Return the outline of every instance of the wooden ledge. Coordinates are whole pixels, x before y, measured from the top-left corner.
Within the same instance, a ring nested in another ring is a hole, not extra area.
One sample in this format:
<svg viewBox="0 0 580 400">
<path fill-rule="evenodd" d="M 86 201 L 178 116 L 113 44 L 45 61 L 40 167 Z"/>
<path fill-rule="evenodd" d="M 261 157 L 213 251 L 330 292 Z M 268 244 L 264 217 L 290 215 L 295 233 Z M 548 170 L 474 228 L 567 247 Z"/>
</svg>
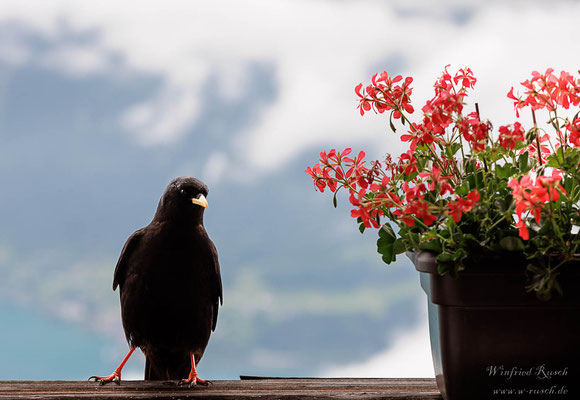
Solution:
<svg viewBox="0 0 580 400">
<path fill-rule="evenodd" d="M 267 378 L 263 379 L 229 380 L 219 380 L 208 386 L 182 387 L 173 382 L 155 381 L 151 382 L 137 381 L 123 381 L 120 385 L 110 384 L 102 386 L 93 382 L 75 381 L 0 381 L 0 399 L 120 399 L 124 398 L 139 399 L 182 399 L 199 398 L 222 399 L 287 399 L 291 398 L 310 399 L 331 399 L 335 398 L 352 399 L 411 399 L 418 400 L 442 398 L 438 390 L 434 379 L 362 379 L 358 378 L 344 379 L 299 378 Z"/>
</svg>

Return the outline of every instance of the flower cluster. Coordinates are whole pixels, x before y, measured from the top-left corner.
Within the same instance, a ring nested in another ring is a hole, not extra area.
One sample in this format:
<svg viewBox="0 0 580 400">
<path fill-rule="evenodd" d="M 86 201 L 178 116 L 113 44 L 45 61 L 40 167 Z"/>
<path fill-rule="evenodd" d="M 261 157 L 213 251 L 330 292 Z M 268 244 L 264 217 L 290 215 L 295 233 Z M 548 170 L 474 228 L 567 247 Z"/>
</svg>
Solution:
<svg viewBox="0 0 580 400">
<path fill-rule="evenodd" d="M 458 196 L 452 201 L 448 201 L 449 209 L 448 214 L 451 216 L 455 223 L 457 223 L 461 220 L 462 214 L 466 212 L 471 211 L 474 207 L 480 200 L 480 195 L 477 189 L 475 189 L 468 193 L 465 200 Z"/>
<path fill-rule="evenodd" d="M 535 70 L 532 74 L 532 78 L 521 83 L 527 89 L 522 97 L 516 97 L 513 92 L 513 86 L 508 94 L 509 98 L 515 101 L 514 104 L 518 118 L 519 116 L 519 109 L 529 106 L 534 110 L 546 108 L 549 112 L 555 112 L 558 106 L 568 109 L 572 106 L 578 106 L 580 103 L 580 79 L 574 77 L 570 74 L 564 71 L 561 72 L 559 77 L 554 74 L 554 70 L 550 68 L 543 75 Z"/>
<path fill-rule="evenodd" d="M 519 122 L 514 122 L 513 127 L 507 126 L 501 126 L 499 129 L 499 138 L 498 138 L 500 146 L 507 150 L 513 150 L 518 143 L 519 142 L 523 142 L 525 139 L 525 134 L 524 129 Z"/>
<path fill-rule="evenodd" d="M 565 190 L 559 183 L 562 179 L 562 171 L 554 168 L 551 176 L 539 176 L 534 180 L 528 173 L 519 179 L 513 177 L 508 184 L 508 187 L 512 189 L 512 195 L 516 205 L 515 209 L 518 216 L 518 221 L 516 225 L 519 230 L 519 235 L 524 239 L 529 240 L 529 232 L 522 214 L 526 213 L 530 213 L 538 224 L 541 222 L 542 212 L 546 209 L 546 204 L 550 205 L 554 202 L 558 201 L 560 197 L 559 193 L 566 194 Z"/>
<path fill-rule="evenodd" d="M 393 78 L 389 77 L 386 71 L 380 74 L 376 74 L 372 77 L 371 84 L 364 89 L 365 95 L 361 94 L 362 83 L 355 87 L 355 92 L 360 97 L 359 104 L 359 108 L 361 116 L 372 108 L 380 114 L 386 111 L 393 110 L 393 116 L 396 120 L 401 117 L 400 109 L 412 114 L 415 110 L 410 104 L 410 97 L 412 93 L 410 86 L 413 80 L 409 77 L 403 80 L 402 76 L 397 76 Z"/>
<path fill-rule="evenodd" d="M 580 112 L 570 118 L 560 111 L 580 107 L 580 79 L 566 72 L 555 75 L 551 68 L 544 73 L 533 72 L 531 79 L 521 82 L 525 92 L 519 97 L 511 88 L 507 97 L 514 101 L 516 116 L 527 106 L 534 117 L 534 126 L 526 130 L 519 121 L 501 127 L 494 133 L 492 123 L 481 117 L 478 105 L 470 106 L 465 102 L 477 81 L 470 68 L 463 68 L 452 74 L 446 67 L 434 85 L 434 94 L 421 109 L 422 113 L 415 123 L 408 118 L 416 111 L 411 103 L 413 78 L 400 76 L 390 77 L 386 71 L 373 76 L 369 85 L 358 84 L 355 89 L 360 115 L 373 110 L 379 114 L 389 112 L 391 130 L 396 131 L 394 119 L 407 128 L 399 137 L 409 148 L 395 160 L 388 153 L 382 161 L 369 162 L 362 151 L 352 158 L 352 150 L 321 152 L 319 162 L 306 170 L 320 192 L 329 187 L 336 207 L 337 192 L 345 188 L 352 208 L 351 216 L 357 219 L 361 232 L 372 227 L 381 229 L 378 251 L 389 264 L 397 254 L 419 248 L 437 252 L 440 272 L 455 274 L 466 266 L 462 263 L 468 256 L 484 249 L 495 251 L 520 251 L 531 260 L 534 276 L 527 288 L 546 298 L 557 286 L 552 277 L 558 267 L 572 260 L 579 260 L 580 190 Z M 537 123 L 535 112 L 546 112 L 551 133 Z M 389 221 L 399 227 L 396 234 Z"/>
</svg>

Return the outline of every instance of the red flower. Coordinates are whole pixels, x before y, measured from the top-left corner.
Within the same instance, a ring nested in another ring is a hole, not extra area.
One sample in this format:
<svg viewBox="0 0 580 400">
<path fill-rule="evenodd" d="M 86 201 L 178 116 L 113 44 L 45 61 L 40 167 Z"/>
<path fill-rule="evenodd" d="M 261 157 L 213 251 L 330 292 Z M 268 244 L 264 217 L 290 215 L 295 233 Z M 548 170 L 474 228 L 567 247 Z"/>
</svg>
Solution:
<svg viewBox="0 0 580 400">
<path fill-rule="evenodd" d="M 508 149 L 513 150 L 517 143 L 518 142 L 523 142 L 525 139 L 525 133 L 523 128 L 519 122 L 515 122 L 512 129 L 508 126 L 501 126 L 499 129 L 499 142 L 502 147 L 507 150 Z"/>
<path fill-rule="evenodd" d="M 419 145 L 431 145 L 435 140 L 433 132 L 428 129 L 423 125 L 418 125 L 413 123 L 412 125 L 413 129 L 406 134 L 401 135 L 400 139 L 404 142 L 410 142 L 410 149 L 413 150 Z"/>
<path fill-rule="evenodd" d="M 323 191 L 327 188 L 334 193 L 346 187 L 352 207 L 351 216 L 359 219 L 365 227 L 380 227 L 380 217 L 394 215 L 399 225 L 420 226 L 412 232 L 439 231 L 444 227 L 424 228 L 438 222 L 461 221 L 465 214 L 476 209 L 482 213 L 480 193 L 475 189 L 462 196 L 455 193 L 455 185 L 473 187 L 473 178 L 480 184 L 479 176 L 484 165 L 489 174 L 489 164 L 523 166 L 515 157 L 505 157 L 504 153 L 474 154 L 485 151 L 493 128 L 488 121 L 482 121 L 478 113 L 464 114 L 465 98 L 477 81 L 469 67 L 452 74 L 446 66 L 434 86 L 434 95 L 423 105 L 421 118 L 414 124 L 403 116 L 415 112 L 411 103 L 412 77 L 391 76 L 386 72 L 375 74 L 368 85 L 359 84 L 355 87 L 360 115 L 371 110 L 377 113 L 391 112 L 390 118 L 403 118 L 402 124 L 409 122 L 411 128 L 400 137 L 402 141 L 408 143 L 407 149 L 395 163 L 389 156 L 384 160 L 366 163 L 364 151 L 355 157 L 350 154 L 352 150 L 320 152 L 320 162 L 304 171 L 313 179 L 316 190 Z M 534 110 L 545 109 L 550 113 L 550 123 L 558 129 L 560 150 L 548 165 L 558 162 L 568 168 L 574 150 L 580 149 L 580 116 L 571 121 L 553 113 L 559 108 L 567 109 L 580 105 L 580 80 L 563 71 L 556 75 L 551 68 L 543 73 L 533 72 L 530 78 L 521 83 L 523 95 L 515 94 L 512 87 L 507 96 L 513 101 L 516 114 L 524 107 L 530 107 Z M 552 174 L 537 176 L 528 174 L 518 179 L 511 179 L 508 184 L 515 204 L 514 224 L 522 238 L 529 239 L 530 233 L 526 224 L 533 218 L 539 223 L 551 218 L 561 204 L 550 204 L 560 200 L 565 193 L 562 183 L 562 171 L 552 170 Z M 529 151 L 529 157 L 547 161 L 552 148 L 549 135 L 538 128 L 539 137 L 522 149 L 526 140 L 525 130 L 519 122 L 499 127 L 497 145 L 510 151 L 517 148 L 520 154 Z M 493 209 L 502 191 L 492 184 L 485 200 Z M 494 208 L 494 213 L 504 211 L 508 218 L 514 212 Z M 472 174 L 474 165 L 478 173 Z M 543 163 L 543 172 L 547 165 Z"/>
<path fill-rule="evenodd" d="M 485 146 L 487 142 L 488 135 L 491 128 L 489 122 L 481 122 L 478 113 L 474 112 L 469 114 L 468 115 L 467 123 L 465 120 L 459 122 L 457 125 L 465 140 L 470 143 L 471 146 L 474 151 L 481 152 L 485 150 Z"/>
<path fill-rule="evenodd" d="M 415 222 L 413 217 L 420 218 L 425 225 L 429 226 L 433 224 L 437 218 L 437 217 L 433 215 L 429 209 L 429 203 L 424 198 L 424 194 L 427 190 L 426 186 L 423 183 L 410 187 L 407 182 L 403 182 L 402 189 L 405 193 L 405 200 L 406 204 L 400 204 L 393 214 L 399 216 L 403 222 L 410 226 L 414 226 Z"/>
<path fill-rule="evenodd" d="M 315 188 L 318 188 L 323 193 L 326 187 L 326 183 L 323 177 L 323 174 L 321 169 L 320 164 L 315 164 L 312 168 L 310 167 L 306 167 L 308 168 L 304 171 L 308 174 L 313 178 L 315 186 Z"/>
<path fill-rule="evenodd" d="M 381 227 L 377 221 L 378 217 L 382 216 L 383 214 L 382 210 L 377 208 L 373 207 L 373 203 L 365 199 L 366 193 L 366 189 L 361 189 L 357 192 L 352 192 L 349 199 L 352 205 L 356 207 L 355 209 L 351 210 L 351 217 L 356 218 L 361 218 L 363 225 L 368 228 L 372 227 L 377 228 Z"/>
<path fill-rule="evenodd" d="M 405 153 L 401 154 L 399 159 L 398 170 L 402 172 L 407 176 L 409 176 L 414 173 L 418 171 L 417 163 L 417 159 L 412 155 L 414 154 L 412 150 L 409 150 Z"/>
<path fill-rule="evenodd" d="M 508 94 L 508 98 L 515 100 L 514 105 L 516 110 L 516 114 L 519 118 L 518 110 L 526 106 L 531 106 L 533 110 L 545 108 L 552 112 L 556 110 L 557 105 L 567 109 L 572 105 L 576 106 L 580 104 L 579 87 L 579 82 L 573 78 L 573 76 L 563 70 L 559 77 L 552 73 L 555 71 L 549 67 L 543 75 L 536 71 L 532 72 L 532 78 L 521 83 L 526 90 L 524 96 L 518 98 L 513 93 L 513 87 Z"/>
<path fill-rule="evenodd" d="M 412 91 L 411 84 L 413 80 L 410 76 L 404 79 L 400 75 L 393 78 L 389 77 L 387 72 L 385 71 L 379 74 L 376 74 L 372 77 L 371 82 L 363 91 L 363 83 L 360 84 L 355 87 L 355 92 L 359 97 L 359 110 L 361 115 L 370 110 L 374 107 L 376 112 L 381 113 L 392 110 L 394 119 L 402 118 L 401 112 L 404 111 L 410 114 L 415 111 L 410 102 Z"/>
<path fill-rule="evenodd" d="M 360 115 L 363 116 L 365 112 L 366 112 L 371 110 L 371 102 L 366 97 L 361 94 L 361 89 L 363 85 L 362 83 L 358 85 L 357 85 L 355 89 L 355 92 L 360 98 L 358 107 L 360 111 Z"/>
<path fill-rule="evenodd" d="M 515 177 L 507 184 L 512 190 L 512 195 L 516 204 L 516 213 L 519 219 L 518 226 L 520 230 L 520 237 L 527 239 L 529 235 L 525 226 L 522 215 L 528 211 L 533 217 L 538 224 L 541 220 L 541 213 L 544 208 L 546 203 L 559 200 L 560 195 L 559 192 L 566 193 L 564 189 L 559 183 L 562 179 L 560 170 L 554 169 L 551 176 L 538 176 L 534 181 L 529 175 L 525 175 L 518 181 Z"/>
<path fill-rule="evenodd" d="M 441 170 L 438 166 L 434 165 L 431 170 L 431 172 L 425 172 L 419 173 L 419 177 L 423 178 L 427 178 L 429 182 L 428 188 L 432 191 L 437 188 L 440 195 L 443 196 L 448 193 L 452 194 L 454 191 L 452 186 L 448 182 L 453 176 L 441 176 Z"/>
<path fill-rule="evenodd" d="M 469 202 L 470 202 L 472 207 L 480 200 L 480 194 L 477 189 L 475 189 L 473 190 L 467 194 L 467 198 Z"/>
<path fill-rule="evenodd" d="M 540 151 L 542 163 L 546 162 L 551 152 L 549 147 L 547 146 L 550 142 L 550 138 L 549 134 L 545 133 L 545 134 L 541 135 L 539 139 L 540 145 Z M 538 156 L 537 143 L 535 139 L 529 146 L 519 151 L 518 154 L 522 154 L 527 151 L 529 155 L 529 157 L 538 160 Z"/>
<path fill-rule="evenodd" d="M 473 88 L 477 80 L 476 79 L 473 75 L 473 71 L 469 68 L 465 68 L 467 69 L 460 69 L 457 73 L 454 78 L 454 84 L 458 84 L 459 81 L 461 81 L 461 85 L 465 88 Z"/>
<path fill-rule="evenodd" d="M 514 100 L 514 108 L 516 112 L 516 115 L 519 119 L 519 109 L 520 109 L 528 105 L 525 101 L 520 98 L 516 97 L 514 94 L 514 88 L 512 87 L 509 92 L 508 91 L 507 97 L 513 100 Z"/>
<path fill-rule="evenodd" d="M 527 240 L 529 239 L 529 233 L 525 223 L 523 219 L 520 218 L 516 224 L 516 226 L 519 230 L 519 235 L 522 239 Z"/>
<path fill-rule="evenodd" d="M 463 213 L 471 211 L 474 207 L 480 200 L 480 193 L 475 189 L 468 193 L 465 199 L 460 197 L 456 195 L 455 199 L 448 202 L 447 206 L 448 206 L 447 214 L 451 216 L 456 223 L 460 221 Z"/>
<path fill-rule="evenodd" d="M 568 122 L 566 125 L 566 129 L 568 132 L 568 139 L 570 143 L 573 147 L 580 147 L 580 118 L 576 118 L 573 122 Z"/>
</svg>

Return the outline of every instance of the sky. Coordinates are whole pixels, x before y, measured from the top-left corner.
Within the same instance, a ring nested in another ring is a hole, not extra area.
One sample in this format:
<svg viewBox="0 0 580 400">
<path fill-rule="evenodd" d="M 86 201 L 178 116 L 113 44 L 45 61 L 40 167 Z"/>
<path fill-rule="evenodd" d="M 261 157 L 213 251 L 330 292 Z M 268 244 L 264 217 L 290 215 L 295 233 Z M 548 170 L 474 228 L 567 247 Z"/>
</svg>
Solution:
<svg viewBox="0 0 580 400">
<path fill-rule="evenodd" d="M 347 144 L 352 135 L 375 141 L 384 131 L 383 123 L 371 117 L 363 121 L 353 112 L 352 88 L 359 82 L 368 82 L 371 75 L 384 69 L 415 77 L 415 96 L 423 101 L 430 95 L 430 85 L 447 64 L 454 69 L 469 66 L 480 80 L 477 96 L 489 100 L 481 104 L 482 112 L 507 121 L 514 117 L 504 95 L 510 87 L 525 79 L 532 70 L 550 67 L 574 70 L 576 60 L 573 17 L 579 5 L 570 1 L 541 2 L 457 1 L 431 1 L 279 1 L 154 2 L 26 1 L 4 2 L 0 15 L 11 34 L 1 36 L 0 57 L 13 65 L 36 63 L 78 78 L 104 74 L 122 75 L 143 74 L 157 77 L 162 82 L 157 92 L 120 111 L 119 122 L 129 136 L 143 146 L 166 146 L 178 143 L 201 118 L 204 100 L 202 95 L 209 81 L 216 95 L 232 101 L 243 98 L 253 69 L 262 68 L 270 71 L 276 98 L 261 103 L 254 121 L 239 132 L 227 149 L 216 150 L 208 155 L 207 180 L 219 181 L 225 171 L 240 171 L 236 179 L 253 179 L 283 166 L 302 151 L 316 145 Z M 39 52 L 26 38 L 32 33 L 41 34 L 48 45 Z M 397 148 L 398 142 L 392 137 L 380 144 Z"/>
<path fill-rule="evenodd" d="M 0 116 L 6 120 L 16 99 L 7 97 L 15 72 L 43 71 L 63 78 L 50 94 L 66 99 L 90 81 L 106 81 L 113 88 L 98 98 L 112 110 L 106 119 L 91 118 L 98 110 L 70 115 L 71 124 L 90 131 L 111 131 L 115 142 L 124 143 L 137 160 L 150 159 L 154 165 L 172 165 L 158 180 L 195 170 L 213 189 L 249 185 L 266 190 L 270 181 L 280 182 L 291 173 L 298 172 L 303 159 L 314 165 L 318 151 L 346 147 L 364 148 L 370 157 L 381 158 L 386 151 L 397 155 L 403 148 L 397 136 L 388 132 L 388 123 L 383 116 L 358 115 L 354 87 L 361 82 L 367 84 L 374 73 L 386 70 L 392 75 L 400 74 L 414 77 L 414 103 L 417 110 L 432 94 L 432 84 L 448 64 L 451 71 L 470 66 L 478 80 L 470 102 L 478 102 L 483 117 L 491 119 L 495 127 L 515 121 L 513 106 L 505 96 L 511 87 L 528 78 L 533 70 L 542 71 L 549 67 L 574 73 L 578 70 L 577 16 L 580 11 L 580 3 L 572 1 L 373 1 L 369 0 L 189 1 L 17 1 L 5 0 L 0 9 Z M 388 375 L 431 376 L 425 316 L 421 310 L 415 325 L 395 329 L 383 352 L 345 366 L 329 366 L 319 372 L 327 377 L 347 373 L 365 376 Z M 92 148 L 100 147 L 100 136 L 61 145 L 85 149 L 82 162 L 104 163 L 107 157 L 93 159 Z M 195 161 L 174 156 L 197 141 L 206 143 L 195 152 Z M 84 311 L 73 300 L 61 308 L 73 319 Z M 19 230 L 8 222 L 0 236 L 9 243 Z M 17 162 L 4 153 L 5 171 Z M 6 144 L 17 140 L 8 132 L 0 132 Z M 28 153 L 38 154 L 43 142 L 38 140 L 39 149 L 28 147 Z M 313 238 L 320 233 L 313 229 L 303 232 Z M 402 361 L 412 359 L 418 361 L 401 368 Z M 320 195 L 317 200 L 330 206 L 329 199 Z M 144 161 L 136 161 L 133 169 L 144 168 Z M 334 218 L 348 220 L 347 210 Z M 42 98 L 42 94 L 31 91 L 30 98 Z M 299 202 L 303 193 L 291 192 Z M 33 84 L 36 75 L 25 75 Z M 45 121 L 40 114 L 29 117 Z M 111 172 L 102 179 L 114 179 Z M 123 94 L 131 89 L 132 98 Z"/>
</svg>

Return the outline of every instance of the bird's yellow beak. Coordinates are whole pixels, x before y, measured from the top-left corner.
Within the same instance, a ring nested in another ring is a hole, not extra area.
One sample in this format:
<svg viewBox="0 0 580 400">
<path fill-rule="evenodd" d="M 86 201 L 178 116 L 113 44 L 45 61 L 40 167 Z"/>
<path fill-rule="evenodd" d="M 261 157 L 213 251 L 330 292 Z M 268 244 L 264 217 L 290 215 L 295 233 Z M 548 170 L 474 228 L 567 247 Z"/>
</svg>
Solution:
<svg viewBox="0 0 580 400">
<path fill-rule="evenodd" d="M 193 198 L 191 199 L 192 203 L 203 207 L 207 209 L 208 207 L 208 203 L 204 195 L 203 194 L 198 198 Z"/>
</svg>

